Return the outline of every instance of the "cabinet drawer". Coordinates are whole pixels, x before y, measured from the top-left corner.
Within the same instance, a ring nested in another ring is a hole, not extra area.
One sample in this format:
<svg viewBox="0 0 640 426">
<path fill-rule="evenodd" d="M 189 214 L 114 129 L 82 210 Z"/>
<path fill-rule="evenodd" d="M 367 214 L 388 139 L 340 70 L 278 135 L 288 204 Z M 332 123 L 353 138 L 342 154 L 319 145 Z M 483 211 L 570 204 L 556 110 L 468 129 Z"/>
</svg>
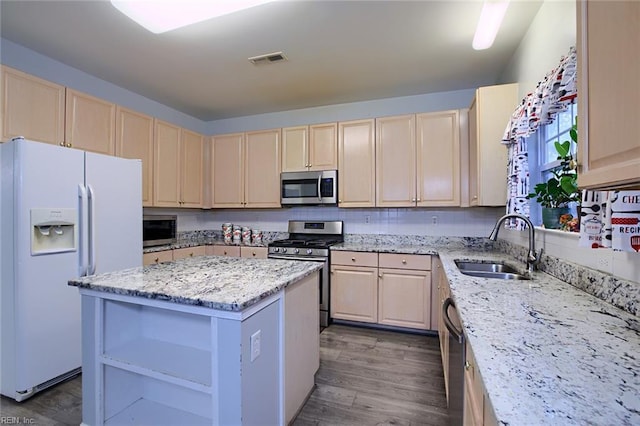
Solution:
<svg viewBox="0 0 640 426">
<path fill-rule="evenodd" d="M 378 267 L 378 253 L 364 252 L 338 251 L 331 251 L 331 263 L 335 265 L 346 265 L 363 266 Z"/>
<path fill-rule="evenodd" d="M 173 260 L 173 250 L 164 250 L 166 251 L 152 252 L 143 254 L 143 265 L 157 264 L 163 262 L 169 262 Z"/>
<path fill-rule="evenodd" d="M 246 246 L 248 247 L 241 247 L 240 250 L 241 257 L 249 258 L 253 258 L 266 259 L 267 257 L 268 251 L 266 247 L 252 247 Z"/>
<path fill-rule="evenodd" d="M 173 249 L 173 259 L 176 260 L 184 258 L 191 257 L 201 256 L 205 255 L 206 249 L 205 251 L 205 246 L 195 246 L 197 247 L 192 247 L 177 249 Z"/>
<path fill-rule="evenodd" d="M 220 256 L 224 256 L 239 257 L 240 255 L 240 247 L 238 246 L 213 245 L 209 254 Z"/>
<path fill-rule="evenodd" d="M 413 255 L 390 253 L 379 253 L 379 266 L 382 268 L 408 269 L 415 270 L 431 270 L 431 255 Z"/>
</svg>

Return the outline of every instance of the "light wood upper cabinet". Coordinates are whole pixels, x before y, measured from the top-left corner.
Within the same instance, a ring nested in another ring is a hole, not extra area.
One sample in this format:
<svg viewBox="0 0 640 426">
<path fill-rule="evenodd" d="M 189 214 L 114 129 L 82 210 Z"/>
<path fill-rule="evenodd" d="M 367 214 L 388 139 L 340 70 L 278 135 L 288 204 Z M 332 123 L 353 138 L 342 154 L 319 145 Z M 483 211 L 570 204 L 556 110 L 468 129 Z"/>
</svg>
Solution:
<svg viewBox="0 0 640 426">
<path fill-rule="evenodd" d="M 337 123 L 328 123 L 315 125 L 291 127 L 282 129 L 282 172 L 292 172 L 312 170 L 337 170 Z"/>
<path fill-rule="evenodd" d="M 212 139 L 211 154 L 212 157 L 210 162 L 212 169 L 212 207 L 217 208 L 240 208 L 244 206 L 244 172 L 243 168 L 244 160 L 244 133 L 214 136 Z"/>
<path fill-rule="evenodd" d="M 247 132 L 245 142 L 246 146 L 245 155 L 245 207 L 256 208 L 280 208 L 280 173 L 281 169 L 280 154 L 280 139 L 281 133 L 279 129 L 261 131 Z"/>
<path fill-rule="evenodd" d="M 116 105 L 98 98 L 67 88 L 66 92 L 65 133 L 65 141 L 67 146 L 92 152 L 109 155 L 115 155 L 116 111 Z"/>
<path fill-rule="evenodd" d="M 507 179 L 507 148 L 501 143 L 507 123 L 518 103 L 518 84 L 510 84 L 484 87 L 478 88 L 469 110 L 469 204 L 473 206 L 502 206 L 506 205 Z"/>
<path fill-rule="evenodd" d="M 309 170 L 335 170 L 338 166 L 337 151 L 338 153 L 337 136 L 337 123 L 328 123 L 309 126 L 310 137 L 309 138 Z"/>
<path fill-rule="evenodd" d="M 339 207 L 375 207 L 375 175 L 376 171 L 375 160 L 375 124 L 373 119 L 338 122 L 338 168 L 339 172 L 338 181 L 339 187 L 338 191 Z"/>
<path fill-rule="evenodd" d="M 309 130 L 308 126 L 298 126 L 296 127 L 282 128 L 282 172 L 291 172 L 304 171 L 308 170 L 309 164 L 308 145 Z"/>
<path fill-rule="evenodd" d="M 180 151 L 181 158 L 180 171 L 180 199 L 179 203 L 181 207 L 199 208 L 203 206 L 203 170 L 204 140 L 203 136 L 197 133 L 182 128 Z"/>
<path fill-rule="evenodd" d="M 387 117 L 376 119 L 376 206 L 381 207 L 408 207 L 416 205 L 416 149 L 415 126 L 415 115 L 403 115 L 405 116 Z"/>
<path fill-rule="evenodd" d="M 280 207 L 280 170 L 281 166 L 280 151 L 280 129 L 215 136 L 212 142 L 212 158 L 211 163 L 213 170 L 212 176 L 213 182 L 212 207 L 217 208 L 275 208 Z"/>
<path fill-rule="evenodd" d="M 460 141 L 459 132 L 460 126 L 459 111 L 454 110 L 440 112 L 421 114 L 416 115 L 417 141 L 417 168 L 416 172 L 417 180 L 417 206 L 460 206 Z"/>
<path fill-rule="evenodd" d="M 180 127 L 159 120 L 155 120 L 154 167 L 154 190 L 153 205 L 160 207 L 178 207 L 180 199 Z"/>
<path fill-rule="evenodd" d="M 64 144 L 65 87 L 64 87 L 2 65 L 0 69 L 1 75 L 2 104 L 1 109 L 2 141 L 7 141 L 14 137 L 23 136 L 27 139 L 54 144 Z"/>
<path fill-rule="evenodd" d="M 116 156 L 133 159 L 142 159 L 142 186 L 143 206 L 147 207 L 153 205 L 153 161 L 154 121 L 152 117 L 118 106 L 116 109 Z"/>
<path fill-rule="evenodd" d="M 640 44 L 640 1 L 615 2 L 579 1 L 577 5 L 578 105 L 578 152 L 579 158 L 578 183 L 581 188 L 599 189 L 612 188 L 632 185 L 640 189 L 640 116 L 637 103 L 640 98 L 640 59 L 636 53 Z"/>
</svg>

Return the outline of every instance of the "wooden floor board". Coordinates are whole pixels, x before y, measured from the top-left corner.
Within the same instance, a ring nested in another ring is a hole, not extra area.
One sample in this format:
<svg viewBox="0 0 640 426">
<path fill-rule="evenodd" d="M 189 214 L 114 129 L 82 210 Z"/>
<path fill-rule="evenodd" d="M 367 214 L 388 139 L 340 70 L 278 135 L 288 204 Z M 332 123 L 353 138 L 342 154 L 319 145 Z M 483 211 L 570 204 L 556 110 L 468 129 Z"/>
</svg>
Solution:
<svg viewBox="0 0 640 426">
<path fill-rule="evenodd" d="M 320 334 L 320 368 L 316 376 L 316 387 L 294 422 L 293 426 L 334 426 L 397 425 L 416 426 L 420 425 L 443 426 L 447 424 L 446 405 L 443 376 L 437 337 L 351 327 L 343 325 L 331 325 Z M 32 425 L 61 426 L 78 425 L 81 421 L 81 376 L 56 386 L 20 403 L 4 397 L 0 398 L 0 413 L 3 418 L 27 419 Z"/>
</svg>

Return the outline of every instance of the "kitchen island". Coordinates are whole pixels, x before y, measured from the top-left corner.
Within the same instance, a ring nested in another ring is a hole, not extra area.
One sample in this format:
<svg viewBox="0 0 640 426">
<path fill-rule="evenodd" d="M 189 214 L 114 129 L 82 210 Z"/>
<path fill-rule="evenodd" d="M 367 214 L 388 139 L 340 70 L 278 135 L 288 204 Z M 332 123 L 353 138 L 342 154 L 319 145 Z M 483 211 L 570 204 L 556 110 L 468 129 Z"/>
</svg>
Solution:
<svg viewBox="0 0 640 426">
<path fill-rule="evenodd" d="M 205 256 L 72 280 L 68 284 L 79 287 L 82 299 L 83 375 L 83 425 L 119 424 L 285 424 L 294 417 L 313 387 L 313 376 L 319 365 L 318 271 L 322 265 L 316 262 L 253 259 Z"/>
</svg>

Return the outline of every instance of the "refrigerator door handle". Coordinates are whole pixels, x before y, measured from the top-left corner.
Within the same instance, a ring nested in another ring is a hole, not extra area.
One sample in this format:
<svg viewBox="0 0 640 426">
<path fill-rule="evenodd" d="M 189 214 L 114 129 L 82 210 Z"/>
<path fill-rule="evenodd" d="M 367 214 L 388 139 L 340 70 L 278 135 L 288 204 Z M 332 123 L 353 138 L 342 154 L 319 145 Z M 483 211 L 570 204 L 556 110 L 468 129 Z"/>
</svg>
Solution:
<svg viewBox="0 0 640 426">
<path fill-rule="evenodd" d="M 86 231 L 85 214 L 85 209 L 87 197 L 87 193 L 86 188 L 83 184 L 79 184 L 78 187 L 79 209 L 78 222 L 79 220 L 79 229 L 78 248 L 79 278 L 87 275 L 88 266 L 85 261 L 86 259 L 86 249 L 84 235 Z"/>
<path fill-rule="evenodd" d="M 87 275 L 94 275 L 96 268 L 95 238 L 95 193 L 91 185 L 87 185 L 88 199 L 88 231 L 89 229 L 88 238 L 88 243 L 89 247 L 88 256 L 89 261 Z"/>
</svg>

